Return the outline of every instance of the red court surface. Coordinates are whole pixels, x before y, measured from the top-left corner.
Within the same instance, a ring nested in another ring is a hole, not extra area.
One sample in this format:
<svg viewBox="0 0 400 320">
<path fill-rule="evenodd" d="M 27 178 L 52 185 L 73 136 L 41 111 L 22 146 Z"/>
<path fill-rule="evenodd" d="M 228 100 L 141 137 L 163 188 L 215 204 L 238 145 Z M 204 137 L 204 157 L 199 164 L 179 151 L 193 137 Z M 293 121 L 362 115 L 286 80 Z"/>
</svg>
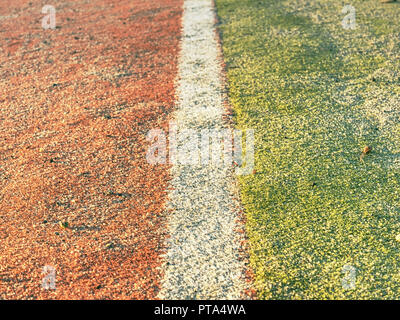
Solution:
<svg viewBox="0 0 400 320">
<path fill-rule="evenodd" d="M 168 118 L 174 103 L 174 80 L 176 76 L 181 26 L 182 0 L 103 0 L 51 1 L 3 0 L 0 9 L 0 274 L 0 299 L 154 299 L 159 291 L 161 255 L 166 231 L 164 213 L 164 207 L 169 176 L 167 166 L 153 166 L 146 163 L 146 132 L 152 128 L 167 128 Z M 50 4 L 56 8 L 56 30 L 42 29 L 42 6 Z M 56 290 L 42 289 L 43 266 L 55 267 L 56 273 Z M 69 223 L 66 229 L 60 223 Z"/>
</svg>

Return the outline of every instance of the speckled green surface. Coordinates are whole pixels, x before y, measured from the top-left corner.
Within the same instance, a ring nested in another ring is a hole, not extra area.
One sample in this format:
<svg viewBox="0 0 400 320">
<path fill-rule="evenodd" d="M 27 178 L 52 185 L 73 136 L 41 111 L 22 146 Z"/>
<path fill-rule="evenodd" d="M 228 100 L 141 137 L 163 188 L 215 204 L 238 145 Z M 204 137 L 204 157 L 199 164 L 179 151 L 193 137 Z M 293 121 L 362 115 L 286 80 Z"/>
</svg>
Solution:
<svg viewBox="0 0 400 320">
<path fill-rule="evenodd" d="M 247 231 L 250 241 L 251 265 L 255 273 L 255 285 L 260 299 L 387 299 L 400 297 L 400 243 L 395 238 L 400 232 L 400 132 L 399 113 L 400 103 L 399 42 L 400 4 L 381 4 L 376 0 L 355 1 L 351 3 L 356 9 L 356 30 L 346 30 L 341 27 L 343 1 L 216 0 L 230 91 L 230 100 L 234 108 L 236 125 L 240 128 L 254 128 L 256 132 L 256 174 L 240 178 L 242 200 L 247 214 Z M 355 289 L 345 290 L 342 286 L 343 268 L 346 264 L 356 268 Z M 361 149 L 368 144 L 373 150 L 360 161 Z"/>
</svg>

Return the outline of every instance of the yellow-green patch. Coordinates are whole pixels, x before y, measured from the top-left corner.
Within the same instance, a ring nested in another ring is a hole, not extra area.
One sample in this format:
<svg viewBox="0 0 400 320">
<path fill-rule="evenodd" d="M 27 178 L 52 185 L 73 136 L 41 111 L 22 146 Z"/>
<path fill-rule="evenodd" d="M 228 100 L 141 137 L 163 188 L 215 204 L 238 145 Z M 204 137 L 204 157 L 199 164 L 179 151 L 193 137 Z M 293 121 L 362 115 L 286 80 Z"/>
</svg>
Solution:
<svg viewBox="0 0 400 320">
<path fill-rule="evenodd" d="M 400 293 L 400 243 L 395 239 L 400 232 L 400 168 L 398 112 L 400 107 L 399 88 L 400 81 L 399 22 L 400 6 L 393 4 L 381 4 L 376 0 L 354 0 L 357 27 L 354 31 L 341 28 L 343 1 L 216 0 L 230 90 L 230 100 L 234 107 L 237 128 L 253 128 L 256 132 L 256 174 L 240 178 L 242 200 L 247 214 L 247 231 L 250 241 L 251 265 L 255 273 L 255 286 L 261 299 L 295 299 L 398 298 Z M 363 147 L 371 146 L 371 152 L 361 158 Z M 354 287 L 347 285 L 350 277 L 354 277 Z"/>
</svg>

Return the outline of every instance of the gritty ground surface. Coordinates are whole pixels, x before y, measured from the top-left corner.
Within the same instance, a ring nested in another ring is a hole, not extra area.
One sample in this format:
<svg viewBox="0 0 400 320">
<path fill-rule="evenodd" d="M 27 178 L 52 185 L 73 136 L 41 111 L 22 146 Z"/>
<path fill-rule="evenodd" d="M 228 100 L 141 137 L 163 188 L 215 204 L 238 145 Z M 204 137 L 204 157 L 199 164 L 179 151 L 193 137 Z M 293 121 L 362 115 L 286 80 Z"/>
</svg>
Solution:
<svg viewBox="0 0 400 320">
<path fill-rule="evenodd" d="M 232 172 L 232 165 L 226 165 L 222 160 L 222 152 L 212 154 L 221 160 L 219 164 L 200 165 L 200 161 L 188 151 L 198 147 L 201 130 L 221 129 L 225 127 L 223 116 L 225 112 L 223 101 L 223 87 L 221 73 L 220 47 L 216 37 L 214 6 L 212 0 L 185 0 L 184 5 L 182 45 L 179 62 L 179 80 L 177 84 L 177 109 L 173 116 L 178 134 L 188 129 L 193 130 L 197 135 L 197 139 L 177 139 L 177 160 L 171 171 L 171 188 L 168 205 L 171 210 L 168 219 L 169 234 L 165 270 L 160 297 L 167 299 L 242 299 L 249 283 L 244 279 L 245 263 L 241 256 L 241 242 L 244 240 L 239 230 L 238 221 L 240 210 L 238 201 L 233 197 L 235 182 Z M 202 153 L 200 157 L 202 162 L 207 159 Z"/>
<path fill-rule="evenodd" d="M 164 127 L 174 99 L 174 79 L 176 74 L 181 22 L 181 0 L 159 0 L 153 1 L 135 0 L 51 1 L 57 11 L 57 27 L 54 31 L 41 29 L 41 9 L 48 1 L 3 0 L 0 10 L 0 201 L 0 299 L 23 298 L 114 298 L 154 298 L 159 290 L 160 272 L 159 268 L 165 229 L 164 206 L 168 176 L 166 166 L 148 166 L 144 154 L 146 146 L 145 138 L 148 128 Z M 41 289 L 42 269 L 46 264 L 56 269 L 56 290 Z M 59 221 L 68 222 L 69 226 L 66 230 L 59 226 Z"/>
<path fill-rule="evenodd" d="M 228 68 L 230 99 L 234 107 L 238 127 L 254 128 L 256 132 L 256 175 L 241 178 L 242 197 L 248 220 L 247 228 L 251 247 L 251 264 L 255 272 L 255 285 L 260 298 L 299 299 L 350 298 L 398 298 L 400 293 L 399 243 L 395 238 L 400 232 L 400 190 L 399 105 L 400 101 L 399 46 L 400 3 L 381 4 L 378 0 L 350 1 L 356 10 L 356 30 L 345 30 L 341 26 L 343 2 L 327 0 L 303 0 L 289 1 L 217 0 L 218 13 L 221 19 L 224 54 Z M 361 151 L 368 144 L 372 151 L 360 161 Z M 352 283 L 350 270 L 354 270 L 354 289 L 349 290 L 346 284 Z"/>
</svg>

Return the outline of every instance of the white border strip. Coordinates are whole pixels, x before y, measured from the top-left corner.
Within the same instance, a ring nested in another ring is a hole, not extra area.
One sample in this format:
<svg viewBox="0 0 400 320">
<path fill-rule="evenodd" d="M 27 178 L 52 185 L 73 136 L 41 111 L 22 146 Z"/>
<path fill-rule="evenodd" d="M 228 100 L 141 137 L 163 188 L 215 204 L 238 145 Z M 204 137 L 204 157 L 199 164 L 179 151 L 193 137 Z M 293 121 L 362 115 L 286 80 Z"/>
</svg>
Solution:
<svg viewBox="0 0 400 320">
<path fill-rule="evenodd" d="M 234 197 L 235 180 L 233 168 L 222 165 L 197 166 L 173 164 L 171 171 L 172 178 L 169 199 L 168 225 L 170 237 L 167 243 L 167 252 L 165 256 L 164 274 L 159 299 L 243 299 L 243 292 L 247 288 L 244 276 L 245 265 L 240 256 L 240 242 L 244 238 L 237 230 L 237 220 L 240 215 L 240 207 Z M 177 83 L 177 109 L 173 117 L 178 129 L 192 129 L 200 131 L 204 129 L 221 129 L 225 127 L 223 119 L 224 112 L 221 58 L 220 48 L 216 35 L 213 0 L 184 0 L 183 35 Z"/>
</svg>

